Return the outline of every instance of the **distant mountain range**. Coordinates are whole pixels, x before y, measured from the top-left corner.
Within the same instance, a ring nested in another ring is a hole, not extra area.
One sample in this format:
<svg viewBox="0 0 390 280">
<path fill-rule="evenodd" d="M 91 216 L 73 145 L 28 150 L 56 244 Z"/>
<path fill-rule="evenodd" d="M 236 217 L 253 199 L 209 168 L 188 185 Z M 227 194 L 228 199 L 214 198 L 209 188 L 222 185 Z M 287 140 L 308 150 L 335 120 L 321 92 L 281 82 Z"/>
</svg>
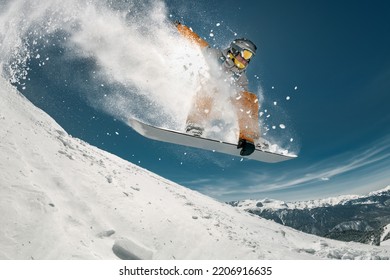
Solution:
<svg viewBox="0 0 390 280">
<path fill-rule="evenodd" d="M 390 239 L 390 186 L 378 191 L 372 192 L 365 196 L 348 195 L 325 199 L 305 201 L 301 202 L 285 202 L 271 199 L 235 201 L 229 203 L 230 205 L 241 208 L 248 212 L 266 219 L 272 220 L 276 222 L 304 232 L 342 241 L 354 241 L 379 246 L 383 242 Z"/>
</svg>

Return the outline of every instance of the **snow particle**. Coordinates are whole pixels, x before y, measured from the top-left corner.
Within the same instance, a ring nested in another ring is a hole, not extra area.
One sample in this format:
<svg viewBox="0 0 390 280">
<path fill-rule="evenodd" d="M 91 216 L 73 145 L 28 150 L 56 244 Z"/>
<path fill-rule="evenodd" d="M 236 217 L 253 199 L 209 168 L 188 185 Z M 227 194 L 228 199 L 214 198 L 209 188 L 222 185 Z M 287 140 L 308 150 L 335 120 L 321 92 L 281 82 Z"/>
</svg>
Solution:
<svg viewBox="0 0 390 280">
<path fill-rule="evenodd" d="M 297 90 L 299 88 L 296 86 L 295 85 L 294 90 Z"/>
<path fill-rule="evenodd" d="M 216 26 L 220 26 L 222 24 L 218 23 L 217 22 Z"/>
<path fill-rule="evenodd" d="M 287 95 L 286 100 L 290 100 L 290 96 L 288 96 Z"/>
<path fill-rule="evenodd" d="M 281 129 L 285 129 L 287 127 L 283 124 L 281 124 L 279 126 Z"/>
</svg>

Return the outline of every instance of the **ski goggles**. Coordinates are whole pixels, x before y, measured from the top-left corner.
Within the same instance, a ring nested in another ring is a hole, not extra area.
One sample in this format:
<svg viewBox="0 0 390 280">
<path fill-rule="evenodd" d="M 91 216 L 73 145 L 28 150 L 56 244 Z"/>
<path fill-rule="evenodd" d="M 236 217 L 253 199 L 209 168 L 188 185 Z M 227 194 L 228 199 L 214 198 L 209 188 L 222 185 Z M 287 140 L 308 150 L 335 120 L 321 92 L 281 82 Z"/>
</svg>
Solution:
<svg viewBox="0 0 390 280">
<path fill-rule="evenodd" d="M 233 55 L 236 57 L 239 55 L 244 59 L 248 61 L 255 55 L 249 50 L 245 49 L 240 49 L 238 50 L 234 48 L 232 50 Z"/>
<path fill-rule="evenodd" d="M 239 50 L 233 49 L 232 55 L 233 55 L 232 59 L 234 63 L 237 68 L 242 69 L 246 68 L 250 60 L 254 55 L 251 51 L 244 49 Z"/>
<path fill-rule="evenodd" d="M 248 61 L 252 58 L 253 54 L 251 51 L 244 49 L 245 50 L 241 50 L 240 53 L 241 57 Z"/>
<path fill-rule="evenodd" d="M 247 50 L 241 50 L 243 51 L 237 52 L 234 54 L 232 54 L 231 58 L 237 68 L 242 69 L 246 68 L 250 60 L 253 55 L 253 53 Z"/>
</svg>

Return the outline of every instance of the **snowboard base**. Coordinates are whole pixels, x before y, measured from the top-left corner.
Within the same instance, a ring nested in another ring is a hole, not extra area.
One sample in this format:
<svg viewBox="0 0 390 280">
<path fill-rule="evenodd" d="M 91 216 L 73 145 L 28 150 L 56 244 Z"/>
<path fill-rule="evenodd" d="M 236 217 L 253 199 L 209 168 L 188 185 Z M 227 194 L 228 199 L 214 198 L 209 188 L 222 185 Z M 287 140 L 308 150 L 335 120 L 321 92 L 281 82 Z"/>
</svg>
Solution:
<svg viewBox="0 0 390 280">
<path fill-rule="evenodd" d="M 230 143 L 207 138 L 195 136 L 178 131 L 153 126 L 131 118 L 128 123 L 134 130 L 143 136 L 155 140 L 190 147 L 222 153 L 234 156 L 241 157 L 240 153 L 240 149 L 237 149 L 237 144 Z M 281 154 L 263 150 L 258 147 L 251 155 L 242 157 L 245 158 L 270 163 L 280 162 L 296 158 L 296 155 Z"/>
</svg>

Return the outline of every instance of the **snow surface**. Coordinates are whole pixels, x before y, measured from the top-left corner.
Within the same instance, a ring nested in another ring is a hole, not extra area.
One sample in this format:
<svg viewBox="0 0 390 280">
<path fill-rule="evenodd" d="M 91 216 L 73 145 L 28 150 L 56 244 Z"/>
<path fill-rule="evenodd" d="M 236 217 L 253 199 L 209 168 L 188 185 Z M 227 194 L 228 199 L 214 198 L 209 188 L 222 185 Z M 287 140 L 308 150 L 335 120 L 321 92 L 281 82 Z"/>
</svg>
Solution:
<svg viewBox="0 0 390 280">
<path fill-rule="evenodd" d="M 354 243 L 345 243 L 309 235 L 251 215 L 243 211 L 176 184 L 137 166 L 70 136 L 48 115 L 34 106 L 0 77 L 0 214 L 0 259 L 235 259 L 389 259 L 390 249 Z"/>
<path fill-rule="evenodd" d="M 390 237 L 389 239 L 390 234 L 390 224 L 389 224 L 384 227 L 384 231 L 380 239 L 381 243 L 381 245 L 385 243 L 386 245 L 390 245 Z M 387 237 L 388 239 L 386 239 Z"/>
</svg>

